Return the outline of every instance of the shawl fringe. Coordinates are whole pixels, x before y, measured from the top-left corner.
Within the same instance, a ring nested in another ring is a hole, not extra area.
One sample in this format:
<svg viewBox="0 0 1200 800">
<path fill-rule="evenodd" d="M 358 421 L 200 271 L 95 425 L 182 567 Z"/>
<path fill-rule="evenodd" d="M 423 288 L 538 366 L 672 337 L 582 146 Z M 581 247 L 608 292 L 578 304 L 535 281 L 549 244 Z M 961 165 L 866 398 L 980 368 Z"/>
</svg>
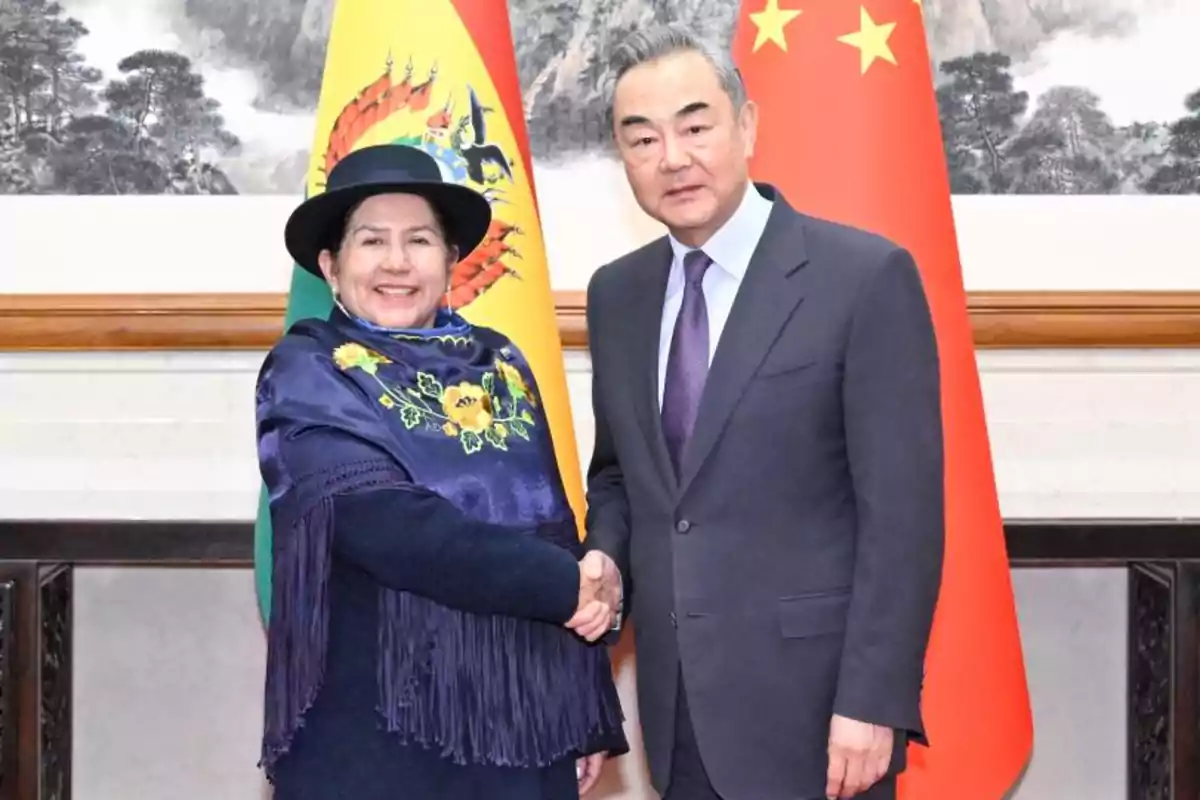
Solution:
<svg viewBox="0 0 1200 800">
<path fill-rule="evenodd" d="M 348 464 L 331 473 L 312 475 L 300 480 L 273 510 L 273 558 L 271 615 L 268 624 L 268 646 L 264 700 L 264 730 L 260 766 L 271 776 L 275 762 L 289 750 L 296 731 L 303 725 L 303 717 L 315 700 L 323 679 L 328 638 L 329 603 L 328 599 L 334 519 L 333 499 L 336 494 L 398 484 L 406 476 L 386 459 Z"/>
<path fill-rule="evenodd" d="M 384 589 L 380 593 L 380 707 L 387 729 L 405 742 L 431 749 L 455 763 L 530 767 L 548 765 L 568 756 L 579 756 L 601 749 L 615 749 L 622 730 L 622 715 L 611 681 L 611 670 L 604 646 L 583 646 L 571 631 L 547 623 L 500 616 L 482 616 L 450 609 L 413 594 Z"/>
<path fill-rule="evenodd" d="M 563 758 L 601 750 L 624 752 L 623 718 L 613 684 L 607 651 L 603 645 L 583 646 L 573 632 L 553 624 L 509 617 L 477 615 L 448 608 L 418 595 L 382 587 L 379 591 L 378 711 L 386 730 L 403 742 L 428 748 L 457 763 L 508 766 L 545 766 Z M 387 460 L 348 465 L 336 474 L 306 478 L 277 506 L 271 618 L 269 622 L 264 735 L 260 765 L 270 778 L 275 764 L 287 751 L 320 689 L 325 669 L 329 614 L 328 591 L 334 523 L 333 497 L 340 493 L 404 483 L 404 476 Z M 578 546 L 573 523 L 541 525 L 536 535 L 570 549 Z"/>
</svg>

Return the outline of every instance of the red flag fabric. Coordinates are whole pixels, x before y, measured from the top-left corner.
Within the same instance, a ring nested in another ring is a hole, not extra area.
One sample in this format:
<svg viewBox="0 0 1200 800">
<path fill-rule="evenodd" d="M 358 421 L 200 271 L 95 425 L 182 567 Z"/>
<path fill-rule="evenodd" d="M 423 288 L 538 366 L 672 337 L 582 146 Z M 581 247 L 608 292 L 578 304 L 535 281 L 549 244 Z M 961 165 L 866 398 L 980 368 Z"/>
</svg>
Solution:
<svg viewBox="0 0 1200 800">
<path fill-rule="evenodd" d="M 923 23 L 921 0 L 867 0 L 864 4 L 813 0 L 743 0 L 733 48 L 750 97 L 760 106 L 758 139 L 751 169 L 755 179 L 774 183 L 797 210 L 875 231 L 909 250 L 919 267 L 932 309 L 941 362 L 945 437 L 946 543 L 943 582 L 932 631 L 922 705 L 931 747 L 912 745 L 899 793 L 908 800 L 947 800 L 964 797 L 997 800 L 1013 787 L 1032 750 L 1032 716 L 953 221 L 948 178 Z"/>
</svg>

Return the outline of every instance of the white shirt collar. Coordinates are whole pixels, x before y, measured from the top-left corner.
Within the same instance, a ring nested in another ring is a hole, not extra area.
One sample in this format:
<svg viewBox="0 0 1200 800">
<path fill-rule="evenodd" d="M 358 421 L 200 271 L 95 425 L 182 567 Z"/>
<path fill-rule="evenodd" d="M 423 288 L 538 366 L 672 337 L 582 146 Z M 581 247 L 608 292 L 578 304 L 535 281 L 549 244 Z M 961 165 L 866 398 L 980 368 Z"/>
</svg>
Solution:
<svg viewBox="0 0 1200 800">
<path fill-rule="evenodd" d="M 755 249 L 766 225 L 772 208 L 772 202 L 763 197 L 751 182 L 747 182 L 742 201 L 728 221 L 715 232 L 701 248 L 717 267 L 739 282 L 744 277 Z M 667 234 L 674 256 L 667 292 L 668 296 L 682 288 L 682 263 L 684 255 L 694 249 L 678 241 L 675 237 Z"/>
</svg>

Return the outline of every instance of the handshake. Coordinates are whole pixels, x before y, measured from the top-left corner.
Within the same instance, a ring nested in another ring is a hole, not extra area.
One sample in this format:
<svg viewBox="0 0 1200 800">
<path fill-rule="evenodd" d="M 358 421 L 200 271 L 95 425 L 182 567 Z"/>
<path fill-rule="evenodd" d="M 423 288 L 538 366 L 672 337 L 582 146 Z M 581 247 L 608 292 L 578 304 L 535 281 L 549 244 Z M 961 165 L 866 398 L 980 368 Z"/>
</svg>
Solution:
<svg viewBox="0 0 1200 800">
<path fill-rule="evenodd" d="M 612 559 L 603 553 L 595 550 L 587 553 L 579 562 L 580 581 L 579 600 L 576 612 L 564 625 L 591 643 L 595 641 L 612 629 L 621 609 L 622 590 L 620 573 Z"/>
</svg>

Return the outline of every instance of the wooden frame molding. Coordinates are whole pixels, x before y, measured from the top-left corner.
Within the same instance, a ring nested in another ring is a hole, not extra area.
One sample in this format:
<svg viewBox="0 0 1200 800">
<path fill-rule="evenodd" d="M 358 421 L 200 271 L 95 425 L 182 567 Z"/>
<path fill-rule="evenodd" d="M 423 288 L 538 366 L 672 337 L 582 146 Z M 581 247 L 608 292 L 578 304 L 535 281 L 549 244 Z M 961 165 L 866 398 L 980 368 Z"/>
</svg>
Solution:
<svg viewBox="0 0 1200 800">
<path fill-rule="evenodd" d="M 248 350 L 265 350 L 280 336 L 286 304 L 285 294 L 114 294 L 110 295 L 0 294 L 0 351 Z M 1190 292 L 980 292 L 970 294 L 968 304 L 977 348 L 1167 348 L 1200 347 L 1200 291 Z M 565 347 L 578 350 L 587 346 L 585 299 L 583 291 L 555 292 L 557 319 Z"/>
<path fill-rule="evenodd" d="M 1003 348 L 1073 348 L 1106 347 L 1150 348 L 1159 347 L 1200 347 L 1200 291 L 1186 292 L 983 292 L 970 295 L 969 304 L 975 341 L 978 347 Z"/>
</svg>

